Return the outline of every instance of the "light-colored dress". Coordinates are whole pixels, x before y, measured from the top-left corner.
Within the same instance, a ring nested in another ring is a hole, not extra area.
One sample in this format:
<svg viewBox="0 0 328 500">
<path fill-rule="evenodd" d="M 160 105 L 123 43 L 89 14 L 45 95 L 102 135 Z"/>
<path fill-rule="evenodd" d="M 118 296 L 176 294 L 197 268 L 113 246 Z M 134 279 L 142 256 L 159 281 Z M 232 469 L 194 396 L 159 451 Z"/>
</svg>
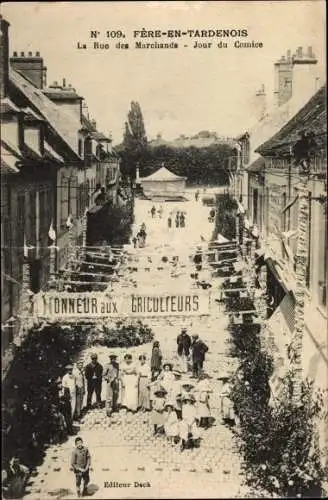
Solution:
<svg viewBox="0 0 328 500">
<path fill-rule="evenodd" d="M 207 418 L 211 416 L 210 408 L 209 403 L 209 393 L 212 392 L 209 385 L 209 380 L 205 379 L 198 382 L 196 389 L 197 399 L 196 405 L 197 411 L 197 418 Z"/>
<path fill-rule="evenodd" d="M 180 435 L 181 439 L 187 441 L 189 433 L 191 433 L 193 439 L 198 439 L 200 435 L 199 432 L 196 421 L 197 415 L 197 410 L 194 404 L 188 404 L 182 404 L 182 420 L 180 423 Z"/>
<path fill-rule="evenodd" d="M 132 411 L 136 411 L 138 406 L 138 378 L 137 370 L 136 366 L 132 363 L 128 364 L 124 362 L 121 366 L 121 377 L 123 385 L 122 390 L 122 394 L 121 405 L 126 408 Z"/>
<path fill-rule="evenodd" d="M 170 412 L 165 411 L 164 414 L 164 427 L 165 433 L 167 437 L 172 437 L 179 436 L 179 422 L 175 411 L 171 410 Z"/>
<path fill-rule="evenodd" d="M 161 382 L 162 387 L 166 390 L 168 394 L 166 395 L 170 398 L 174 382 L 175 382 L 175 378 L 174 374 L 170 371 L 166 372 L 167 371 L 163 371 L 159 377 L 158 380 L 162 381 Z"/>
<path fill-rule="evenodd" d="M 227 382 L 223 384 L 220 396 L 221 402 L 221 415 L 223 419 L 234 420 L 235 420 L 235 414 L 233 404 L 229 396 L 230 396 L 231 384 L 230 382 Z"/>
<path fill-rule="evenodd" d="M 162 426 L 164 425 L 164 413 L 163 415 L 164 408 L 166 401 L 164 397 L 159 397 L 154 395 L 154 398 L 152 402 L 152 410 L 151 417 L 152 423 L 153 425 Z"/>
<path fill-rule="evenodd" d="M 138 403 L 138 407 L 148 410 L 150 409 L 150 391 L 149 384 L 151 380 L 151 374 L 150 365 L 146 364 L 139 364 L 137 368 L 138 373 L 140 378 L 139 379 L 139 386 Z"/>
</svg>

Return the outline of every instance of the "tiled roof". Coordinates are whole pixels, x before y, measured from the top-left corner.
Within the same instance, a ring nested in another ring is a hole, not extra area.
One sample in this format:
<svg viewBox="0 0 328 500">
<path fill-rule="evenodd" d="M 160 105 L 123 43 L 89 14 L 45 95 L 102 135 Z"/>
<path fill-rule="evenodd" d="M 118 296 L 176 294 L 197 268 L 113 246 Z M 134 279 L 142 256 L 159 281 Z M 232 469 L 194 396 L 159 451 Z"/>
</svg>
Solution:
<svg viewBox="0 0 328 500">
<path fill-rule="evenodd" d="M 7 96 L 6 98 L 0 100 L 0 106 L 1 114 L 10 113 L 16 113 L 21 111 Z"/>
<path fill-rule="evenodd" d="M 246 168 L 244 169 L 248 172 L 252 172 L 257 173 L 262 171 L 263 169 L 264 171 L 265 161 L 263 157 L 260 157 L 258 158 Z"/>
<path fill-rule="evenodd" d="M 1 173 L 13 173 L 20 172 L 16 165 L 17 161 L 21 161 L 22 157 L 20 153 L 13 150 L 13 149 L 5 140 L 1 139 L 1 148 L 0 152 L 1 160 Z"/>
<path fill-rule="evenodd" d="M 301 110 L 288 121 L 286 125 L 279 130 L 276 134 L 257 148 L 256 151 L 264 156 L 268 156 L 276 154 L 289 154 L 290 148 L 298 141 L 300 131 L 304 129 L 314 131 L 316 143 L 320 146 L 325 146 L 327 128 L 326 119 L 326 85 L 324 85 L 307 103 Z"/>
<path fill-rule="evenodd" d="M 61 138 L 78 157 L 78 130 L 80 127 L 80 121 L 71 114 L 65 111 L 54 103 L 40 90 L 35 87 L 17 72 L 10 68 L 9 73 L 9 77 L 12 84 L 29 100 L 32 108 L 36 108 L 38 112 L 47 120 L 50 125 Z"/>
</svg>

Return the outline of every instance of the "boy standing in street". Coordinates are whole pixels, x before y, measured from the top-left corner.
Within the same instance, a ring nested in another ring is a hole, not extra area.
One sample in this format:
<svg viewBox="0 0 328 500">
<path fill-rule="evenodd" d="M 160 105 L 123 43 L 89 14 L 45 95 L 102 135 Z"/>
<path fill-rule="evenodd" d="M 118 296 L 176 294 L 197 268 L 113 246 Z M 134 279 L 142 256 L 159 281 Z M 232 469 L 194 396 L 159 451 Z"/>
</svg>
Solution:
<svg viewBox="0 0 328 500">
<path fill-rule="evenodd" d="M 91 463 L 91 457 L 88 448 L 84 446 L 82 438 L 78 437 L 75 440 L 75 448 L 72 453 L 71 461 L 71 465 L 75 474 L 77 491 L 77 496 L 80 497 L 88 494 L 87 489 L 87 485 L 90 483 L 89 470 Z M 81 495 L 81 484 L 83 478 L 83 489 Z"/>
</svg>

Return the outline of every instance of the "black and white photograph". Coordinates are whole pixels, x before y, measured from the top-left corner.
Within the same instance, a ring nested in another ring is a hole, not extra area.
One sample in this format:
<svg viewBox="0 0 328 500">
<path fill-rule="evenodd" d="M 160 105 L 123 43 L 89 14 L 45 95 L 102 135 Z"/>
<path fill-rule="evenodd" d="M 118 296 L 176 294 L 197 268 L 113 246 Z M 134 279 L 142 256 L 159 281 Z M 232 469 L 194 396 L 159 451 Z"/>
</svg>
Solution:
<svg viewBox="0 0 328 500">
<path fill-rule="evenodd" d="M 328 497 L 328 345 L 327 312 L 328 240 L 327 221 L 326 10 L 324 0 L 163 1 L 2 2 L 0 19 L 1 157 L 1 223 L 2 499 L 31 500 L 117 499 L 322 498 Z"/>
</svg>

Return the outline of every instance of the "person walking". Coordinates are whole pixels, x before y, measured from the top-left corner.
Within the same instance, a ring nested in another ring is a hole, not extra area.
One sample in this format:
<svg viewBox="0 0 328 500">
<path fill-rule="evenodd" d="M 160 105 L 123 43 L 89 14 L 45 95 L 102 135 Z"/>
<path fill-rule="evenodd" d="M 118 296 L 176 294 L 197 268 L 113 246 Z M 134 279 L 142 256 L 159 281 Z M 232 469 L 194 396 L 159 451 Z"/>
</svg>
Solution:
<svg viewBox="0 0 328 500">
<path fill-rule="evenodd" d="M 147 362 L 145 355 L 139 355 L 139 364 L 137 370 L 139 377 L 138 400 L 138 407 L 143 411 L 150 411 L 150 389 L 149 385 L 151 381 L 151 370 L 149 365 Z"/>
<path fill-rule="evenodd" d="M 91 407 L 91 403 L 94 391 L 96 395 L 96 403 L 98 408 L 102 407 L 101 406 L 101 397 L 102 381 L 103 369 L 102 365 L 98 362 L 98 358 L 97 354 L 91 354 L 91 362 L 86 366 L 85 371 L 85 375 L 87 383 L 87 408 L 90 409 Z"/>
<path fill-rule="evenodd" d="M 171 214 L 170 214 L 167 220 L 168 228 L 171 229 L 172 225 L 172 219 Z"/>
<path fill-rule="evenodd" d="M 78 421 L 81 417 L 81 413 L 83 406 L 83 401 L 85 393 L 86 384 L 83 366 L 83 362 L 79 361 L 76 365 L 75 369 L 73 370 L 73 374 L 75 378 L 76 382 L 76 399 L 75 416 Z"/>
<path fill-rule="evenodd" d="M 158 341 L 154 341 L 152 350 L 151 361 L 151 365 L 152 381 L 156 380 L 161 371 L 162 367 L 162 359 L 163 357 L 160 348 L 160 344 Z"/>
<path fill-rule="evenodd" d="M 154 205 L 153 205 L 151 209 L 151 214 L 152 218 L 154 218 L 156 213 L 156 209 Z"/>
<path fill-rule="evenodd" d="M 110 417 L 112 413 L 117 410 L 119 394 L 119 385 L 120 381 L 119 370 L 119 365 L 116 360 L 117 356 L 113 354 L 109 355 L 110 363 L 105 367 L 103 377 L 107 384 L 106 393 L 106 400 L 105 404 L 106 412 L 107 416 Z"/>
<path fill-rule="evenodd" d="M 63 389 L 68 391 L 69 393 L 70 402 L 71 410 L 71 415 L 73 419 L 73 417 L 75 412 L 76 402 L 76 379 L 73 373 L 73 366 L 68 364 L 65 368 L 66 372 L 62 379 L 62 385 Z"/>
<path fill-rule="evenodd" d="M 182 420 L 180 423 L 181 451 L 183 451 L 188 447 L 190 443 L 197 446 L 199 442 L 200 435 L 197 424 L 197 411 L 195 405 L 195 397 L 191 394 L 186 394 L 182 400 Z"/>
<path fill-rule="evenodd" d="M 180 359 L 181 367 L 182 367 L 182 371 L 186 373 L 188 370 L 188 358 L 190 353 L 191 339 L 189 335 L 187 334 L 187 330 L 186 328 L 182 328 L 181 332 L 177 337 L 177 353 Z"/>
<path fill-rule="evenodd" d="M 126 354 L 124 357 L 124 361 L 121 366 L 122 395 L 121 406 L 133 412 L 136 412 L 138 407 L 138 396 L 139 376 L 131 354 Z"/>
<path fill-rule="evenodd" d="M 88 493 L 87 487 L 90 481 L 89 471 L 91 463 L 91 457 L 88 448 L 84 446 L 83 441 L 81 437 L 77 437 L 75 440 L 75 447 L 72 453 L 71 458 L 71 466 L 75 475 L 76 484 L 77 492 L 77 496 L 80 497 L 83 495 L 86 496 Z M 83 479 L 83 489 L 81 494 L 81 485 Z"/>
<path fill-rule="evenodd" d="M 200 339 L 198 333 L 191 336 L 193 340 L 191 345 L 192 355 L 192 364 L 193 378 L 198 378 L 203 369 L 203 365 L 205 358 L 205 354 L 208 350 L 207 345 Z"/>
<path fill-rule="evenodd" d="M 60 412 L 63 416 L 65 421 L 67 432 L 70 436 L 74 434 L 73 423 L 71 408 L 71 401 L 70 396 L 69 389 L 63 387 L 62 381 L 59 377 L 56 382 L 58 393 L 57 392 L 58 400 L 58 407 Z"/>
<path fill-rule="evenodd" d="M 195 392 L 197 396 L 196 406 L 197 412 L 197 418 L 199 423 L 199 427 L 207 429 L 210 427 L 211 418 L 210 403 L 209 405 L 210 398 L 210 394 L 212 391 L 209 382 L 209 375 L 203 372 L 199 375 L 199 380 L 196 386 Z"/>
</svg>

